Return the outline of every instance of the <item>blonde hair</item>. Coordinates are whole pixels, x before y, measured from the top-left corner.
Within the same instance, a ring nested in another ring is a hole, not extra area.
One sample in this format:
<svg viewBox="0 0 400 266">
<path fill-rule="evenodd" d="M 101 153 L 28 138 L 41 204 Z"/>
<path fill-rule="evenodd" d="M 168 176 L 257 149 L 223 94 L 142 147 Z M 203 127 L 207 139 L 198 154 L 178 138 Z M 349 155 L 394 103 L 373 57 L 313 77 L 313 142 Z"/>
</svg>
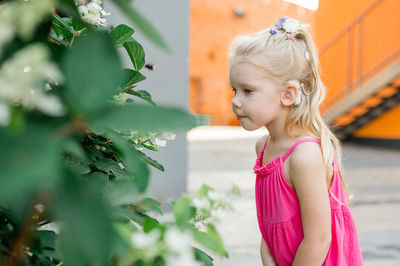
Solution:
<svg viewBox="0 0 400 266">
<path fill-rule="evenodd" d="M 319 107 L 325 97 L 325 87 L 321 80 L 319 73 L 319 65 L 318 54 L 310 33 L 305 28 L 305 24 L 302 28 L 296 32 L 294 40 L 288 40 L 286 31 L 277 30 L 275 34 L 271 34 L 267 29 L 251 34 L 245 34 L 236 36 L 231 44 L 228 56 L 231 65 L 239 58 L 258 66 L 265 70 L 265 76 L 277 85 L 282 87 L 286 86 L 288 81 L 294 79 L 299 81 L 303 84 L 302 88 L 303 92 L 302 99 L 299 105 L 293 106 L 285 122 L 285 129 L 290 137 L 298 137 L 292 133 L 293 126 L 298 126 L 306 133 L 318 136 L 321 142 L 321 146 L 324 163 L 328 173 L 333 169 L 332 165 L 334 158 L 336 158 L 338 169 L 342 184 L 344 188 L 347 203 L 350 204 L 350 198 L 349 191 L 343 179 L 342 151 L 340 142 L 324 121 L 319 111 Z M 328 185 L 330 177 L 327 173 L 326 181 Z M 331 191 L 330 191 L 334 198 L 338 200 Z"/>
</svg>

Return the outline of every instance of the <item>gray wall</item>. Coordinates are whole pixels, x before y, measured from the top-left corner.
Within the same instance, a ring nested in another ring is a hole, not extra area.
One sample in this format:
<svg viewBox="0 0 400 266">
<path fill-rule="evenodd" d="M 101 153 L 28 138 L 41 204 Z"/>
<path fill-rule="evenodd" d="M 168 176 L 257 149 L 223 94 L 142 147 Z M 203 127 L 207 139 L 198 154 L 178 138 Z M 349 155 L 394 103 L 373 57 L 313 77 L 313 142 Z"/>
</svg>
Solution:
<svg viewBox="0 0 400 266">
<path fill-rule="evenodd" d="M 162 34 L 172 52 L 168 54 L 147 40 L 136 28 L 113 4 L 110 0 L 103 1 L 106 12 L 110 12 L 111 16 L 106 16 L 109 25 L 115 26 L 122 23 L 135 28 L 136 32 L 133 37 L 143 46 L 146 55 L 145 62 L 155 65 L 155 72 L 144 68 L 141 72 L 146 76 L 146 80 L 140 82 L 138 88 L 149 91 L 154 101 L 159 105 L 177 106 L 188 110 L 189 77 L 189 57 L 188 53 L 189 37 L 189 1 L 180 0 L 176 1 L 152 0 L 132 1 L 133 6 Z M 187 190 L 187 149 L 186 132 L 176 132 L 176 139 L 167 141 L 166 147 L 161 147 L 159 152 L 146 151 L 146 154 L 158 161 L 164 166 L 165 171 L 161 172 L 150 165 L 151 175 L 149 190 L 149 195 L 165 203 L 162 208 L 168 211 L 168 204 Z M 124 57 L 124 63 L 126 67 L 133 68 L 128 56 L 121 48 L 121 53 Z"/>
</svg>

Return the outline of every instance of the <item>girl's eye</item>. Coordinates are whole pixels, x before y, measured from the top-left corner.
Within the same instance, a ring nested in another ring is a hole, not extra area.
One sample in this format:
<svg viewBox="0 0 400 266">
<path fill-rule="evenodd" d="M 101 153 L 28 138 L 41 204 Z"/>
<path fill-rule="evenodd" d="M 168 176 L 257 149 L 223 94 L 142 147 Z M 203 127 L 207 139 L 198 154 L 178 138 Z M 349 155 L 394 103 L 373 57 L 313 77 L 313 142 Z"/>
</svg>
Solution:
<svg viewBox="0 0 400 266">
<path fill-rule="evenodd" d="M 247 95 L 248 94 L 252 92 L 252 90 L 250 89 L 245 88 L 244 91 Z M 232 90 L 236 95 L 236 89 L 233 88 Z"/>
</svg>

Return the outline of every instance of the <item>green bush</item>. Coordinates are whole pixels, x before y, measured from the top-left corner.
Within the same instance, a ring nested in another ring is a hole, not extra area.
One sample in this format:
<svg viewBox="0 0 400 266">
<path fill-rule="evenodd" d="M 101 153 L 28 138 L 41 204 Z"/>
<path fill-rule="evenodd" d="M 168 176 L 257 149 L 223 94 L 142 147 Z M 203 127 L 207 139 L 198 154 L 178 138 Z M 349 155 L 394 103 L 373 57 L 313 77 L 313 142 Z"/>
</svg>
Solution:
<svg viewBox="0 0 400 266">
<path fill-rule="evenodd" d="M 132 37 L 136 30 L 126 25 L 119 25 L 114 28 L 107 27 L 104 16 L 108 15 L 101 7 L 101 2 L 76 3 L 72 0 L 54 0 L 4 1 L 0 6 L 0 136 L 1 157 L 0 194 L 0 262 L 5 265 L 211 265 L 213 260 L 204 250 L 227 257 L 223 242 L 210 217 L 213 209 L 224 209 L 215 196 L 211 198 L 206 208 L 197 204 L 211 188 L 204 185 L 195 201 L 186 194 L 173 203 L 174 221 L 160 223 L 153 214 L 161 215 L 160 203 L 146 195 L 149 178 L 149 166 L 164 171 L 161 164 L 145 154 L 143 150 L 159 151 L 157 147 L 165 145 L 165 139 L 173 139 L 173 131 L 185 131 L 199 125 L 197 117 L 182 109 L 156 105 L 148 91 L 137 89 L 139 82 L 146 78 L 141 72 L 146 62 L 143 47 Z M 133 8 L 129 0 L 112 0 L 140 31 L 163 50 L 170 51 L 158 32 Z M 117 49 L 124 49 L 132 60 L 133 69 L 123 69 Z M 138 102 L 139 98 L 146 103 Z"/>
</svg>

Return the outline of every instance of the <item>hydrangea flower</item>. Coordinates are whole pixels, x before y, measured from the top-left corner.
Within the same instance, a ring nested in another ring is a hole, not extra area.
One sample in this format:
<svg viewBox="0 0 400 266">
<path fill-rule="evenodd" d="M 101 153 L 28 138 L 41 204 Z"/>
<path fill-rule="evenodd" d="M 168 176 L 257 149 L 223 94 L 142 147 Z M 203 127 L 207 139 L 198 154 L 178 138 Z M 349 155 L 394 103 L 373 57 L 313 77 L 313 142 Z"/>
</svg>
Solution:
<svg viewBox="0 0 400 266">
<path fill-rule="evenodd" d="M 204 198 L 195 198 L 193 201 L 193 205 L 198 209 L 207 209 L 211 206 L 210 202 L 207 197 L 202 197 Z"/>
<path fill-rule="evenodd" d="M 131 131 L 128 137 L 132 140 L 135 145 L 135 148 L 139 150 L 143 150 L 144 149 L 143 145 L 152 146 L 157 149 L 160 147 L 165 147 L 166 145 L 166 140 L 174 140 L 176 136 L 173 132 L 168 131 L 164 132 L 146 131 Z"/>
<path fill-rule="evenodd" d="M 205 194 L 199 194 L 198 197 L 194 198 L 192 202 L 192 206 L 196 208 L 196 212 L 194 217 L 191 222 L 199 230 L 206 230 L 206 224 L 216 224 L 220 222 L 222 218 L 226 217 L 230 211 L 234 210 L 232 203 L 231 198 L 221 193 L 216 192 L 216 191 L 209 187 L 205 186 L 200 190 L 207 189 Z M 240 191 L 237 186 L 233 186 L 231 190 L 226 194 L 230 196 L 240 195 Z"/>
<path fill-rule="evenodd" d="M 174 226 L 170 226 L 166 231 L 164 236 L 164 240 L 167 245 L 169 249 L 176 253 L 182 253 L 180 252 L 190 251 L 190 247 L 191 243 L 193 240 L 193 238 L 190 232 L 184 232 L 182 231 L 178 228 Z"/>
<path fill-rule="evenodd" d="M 166 265 L 169 266 L 199 266 L 204 265 L 195 260 L 193 253 L 189 253 L 189 252 L 178 256 L 168 255 L 166 257 Z"/>
<path fill-rule="evenodd" d="M 156 137 L 154 141 L 154 143 L 158 146 L 165 147 L 166 145 L 166 140 L 163 140 L 157 137 Z"/>
<path fill-rule="evenodd" d="M 166 255 L 166 266 L 200 266 L 201 264 L 195 260 L 192 250 L 191 245 L 193 241 L 193 237 L 191 231 L 182 231 L 178 228 L 176 226 L 172 226 L 167 229 L 164 236 L 164 241 L 168 248 L 171 252 Z"/>
<path fill-rule="evenodd" d="M 120 93 L 118 95 L 114 95 L 113 98 L 113 102 L 118 105 L 124 105 L 126 102 L 128 98 L 128 94 L 124 92 Z"/>
<path fill-rule="evenodd" d="M 106 12 L 105 12 L 101 5 L 103 3 L 100 1 L 92 1 L 85 5 L 81 5 L 77 8 L 81 16 L 82 20 L 83 20 L 88 23 L 97 26 L 107 26 L 107 20 L 103 17 L 111 14 Z"/>
<path fill-rule="evenodd" d="M 134 232 L 131 237 L 131 240 L 134 247 L 139 249 L 143 249 L 153 245 L 158 241 L 161 235 L 159 229 L 154 229 L 149 232 L 145 233 L 141 231 Z"/>
<path fill-rule="evenodd" d="M 0 39 L 4 39 L 0 42 L 5 42 L 4 40 L 9 40 L 15 33 L 24 40 L 28 40 L 32 38 L 35 32 L 36 27 L 49 15 L 51 8 L 55 5 L 54 0 L 42 0 L 38 1 L 10 1 L 6 3 L 0 5 Z M 7 36 L 3 36 L 4 33 Z"/>
<path fill-rule="evenodd" d="M 49 60 L 50 56 L 50 52 L 44 44 L 34 43 L 19 50 L 0 67 L 0 100 L 4 104 L 11 105 L 17 103 L 28 109 L 35 108 L 49 115 L 56 116 L 61 116 L 65 114 L 66 110 L 58 97 L 46 93 L 45 84 L 46 81 L 53 83 L 63 82 L 64 77 L 56 65 Z M 7 113 L 3 107 L 3 115 L 4 117 Z M 3 122 L 7 122 L 7 118 L 3 117 Z"/>
</svg>

